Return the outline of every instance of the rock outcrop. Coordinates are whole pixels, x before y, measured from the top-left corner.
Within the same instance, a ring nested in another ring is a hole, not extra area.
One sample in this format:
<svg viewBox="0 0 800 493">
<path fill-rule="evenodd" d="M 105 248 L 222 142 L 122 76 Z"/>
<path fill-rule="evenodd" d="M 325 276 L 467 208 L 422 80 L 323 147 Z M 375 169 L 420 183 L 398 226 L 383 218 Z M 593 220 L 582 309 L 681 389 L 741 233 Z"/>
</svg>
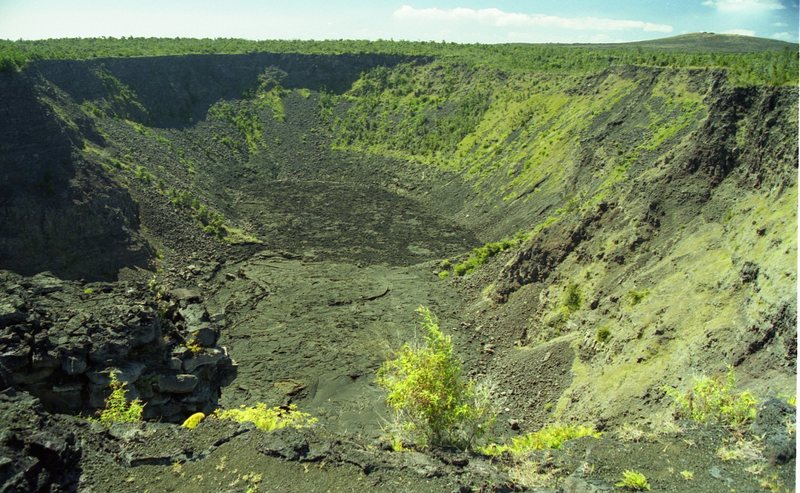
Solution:
<svg viewBox="0 0 800 493">
<path fill-rule="evenodd" d="M 59 279 L 47 273 L 25 278 L 3 270 L 0 274 L 0 290 L 3 300 L 0 304 L 0 385 L 23 389 L 38 397 L 46 408 L 53 412 L 88 413 L 103 407 L 112 371 L 126 384 L 128 399 L 138 398 L 145 402 L 145 417 L 177 422 L 193 412 L 208 412 L 215 407 L 222 386 L 227 385 L 235 375 L 235 367 L 225 348 L 216 346 L 220 324 L 212 323 L 198 293 L 187 290 L 178 290 L 158 296 L 157 302 L 147 287 L 134 283 L 92 284 L 88 287 Z"/>
</svg>

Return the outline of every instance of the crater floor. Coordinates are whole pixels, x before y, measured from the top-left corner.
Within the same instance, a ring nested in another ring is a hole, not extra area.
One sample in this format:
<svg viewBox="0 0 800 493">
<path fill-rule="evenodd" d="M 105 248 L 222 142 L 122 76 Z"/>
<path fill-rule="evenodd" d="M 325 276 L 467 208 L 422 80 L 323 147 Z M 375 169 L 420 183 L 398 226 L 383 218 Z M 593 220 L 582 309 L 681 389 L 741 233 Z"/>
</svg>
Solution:
<svg viewBox="0 0 800 493">
<path fill-rule="evenodd" d="M 227 407 L 264 402 L 271 406 L 293 402 L 322 420 L 331 430 L 379 433 L 385 408 L 382 391 L 374 385 L 374 375 L 380 364 L 405 342 L 412 340 L 418 321 L 415 309 L 425 304 L 446 321 L 458 313 L 461 300 L 434 272 L 433 262 L 469 249 L 477 243 L 473 235 L 411 200 L 376 186 L 347 183 L 282 181 L 271 183 L 262 196 L 237 203 L 241 213 L 260 221 L 252 227 L 265 242 L 264 248 L 247 260 L 227 263 L 208 280 L 213 292 L 208 301 L 210 311 L 225 314 L 227 327 L 220 341 L 239 365 L 236 381 L 223 390 L 221 404 Z"/>
</svg>

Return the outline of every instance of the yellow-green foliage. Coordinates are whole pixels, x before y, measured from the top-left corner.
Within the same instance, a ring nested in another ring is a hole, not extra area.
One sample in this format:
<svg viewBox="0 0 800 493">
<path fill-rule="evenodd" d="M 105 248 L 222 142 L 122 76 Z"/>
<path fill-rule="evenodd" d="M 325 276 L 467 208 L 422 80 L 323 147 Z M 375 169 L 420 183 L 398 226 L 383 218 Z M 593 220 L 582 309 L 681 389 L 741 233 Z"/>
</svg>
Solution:
<svg viewBox="0 0 800 493">
<path fill-rule="evenodd" d="M 670 387 L 665 388 L 666 394 L 673 398 L 681 416 L 703 423 L 720 423 L 734 430 L 742 430 L 756 418 L 758 401 L 749 391 L 735 392 L 735 375 L 731 367 L 725 376 L 709 377 L 700 378 L 695 381 L 693 386 L 688 392 L 682 392 Z"/>
<path fill-rule="evenodd" d="M 269 408 L 263 403 L 259 403 L 252 407 L 245 407 L 244 405 L 237 409 L 223 410 L 217 410 L 214 414 L 218 419 L 230 420 L 242 423 L 247 422 L 251 422 L 259 429 L 267 432 L 288 427 L 299 428 L 297 429 L 308 427 L 316 423 L 318 419 L 306 413 L 297 410 L 296 404 L 291 404 L 287 407 L 277 407 Z"/>
<path fill-rule="evenodd" d="M 506 238 L 497 242 L 488 243 L 480 247 L 474 249 L 468 258 L 464 261 L 455 265 L 452 271 L 459 276 L 463 276 L 471 273 L 478 267 L 486 263 L 487 260 L 499 253 L 505 251 L 518 245 L 529 237 L 525 233 L 519 232 L 512 238 Z"/>
<path fill-rule="evenodd" d="M 639 472 L 630 470 L 625 470 L 622 476 L 622 480 L 614 485 L 632 491 L 650 491 L 651 487 L 645 475 Z"/>
<path fill-rule="evenodd" d="M 578 425 L 569 425 L 553 424 L 538 431 L 512 438 L 511 444 L 503 445 L 491 444 L 480 451 L 486 455 L 499 456 L 506 452 L 514 456 L 521 456 L 537 450 L 560 449 L 566 441 L 588 436 L 598 438 L 602 435 L 592 427 Z"/>
<path fill-rule="evenodd" d="M 141 401 L 138 399 L 128 402 L 125 395 L 125 391 L 126 383 L 118 381 L 116 372 L 110 373 L 110 382 L 109 387 L 112 391 L 105 401 L 105 407 L 100 413 L 98 421 L 102 424 L 108 426 L 114 423 L 120 423 L 137 422 L 141 421 L 144 407 Z"/>
<path fill-rule="evenodd" d="M 184 342 L 184 346 L 193 354 L 197 354 L 203 351 L 203 349 L 196 340 L 197 339 L 192 338 L 190 339 L 189 339 Z"/>
<path fill-rule="evenodd" d="M 192 429 L 196 428 L 203 419 L 205 419 L 205 414 L 201 412 L 197 412 L 188 417 L 182 424 L 181 426 L 186 427 L 184 428 Z"/>
<path fill-rule="evenodd" d="M 570 282 L 565 289 L 562 302 L 567 312 L 571 314 L 580 308 L 582 300 L 582 296 L 578 284 Z"/>
<path fill-rule="evenodd" d="M 267 94 L 258 94 L 255 106 L 248 100 L 236 102 L 219 101 L 209 108 L 208 117 L 230 123 L 237 129 L 247 145 L 248 152 L 252 155 L 258 154 L 260 147 L 265 146 L 264 130 L 257 110 L 266 107 L 272 108 L 274 104 L 272 93 Z M 235 148 L 236 144 L 227 137 L 223 137 L 222 141 L 229 141 L 229 147 Z"/>
<path fill-rule="evenodd" d="M 628 300 L 631 306 L 634 306 L 641 302 L 650 292 L 647 290 L 630 290 L 627 294 Z"/>
<path fill-rule="evenodd" d="M 476 388 L 474 382 L 463 377 L 461 363 L 454 354 L 451 338 L 440 330 L 436 317 L 424 306 L 417 309 L 423 318 L 422 326 L 427 334 L 423 344 L 416 346 L 405 344 L 398 352 L 395 358 L 384 363 L 378 371 L 377 383 L 388 390 L 387 403 L 394 412 L 401 432 L 409 434 L 413 442 L 420 446 L 435 445 L 451 445 L 467 448 L 491 426 L 496 416 L 488 393 Z"/>
</svg>

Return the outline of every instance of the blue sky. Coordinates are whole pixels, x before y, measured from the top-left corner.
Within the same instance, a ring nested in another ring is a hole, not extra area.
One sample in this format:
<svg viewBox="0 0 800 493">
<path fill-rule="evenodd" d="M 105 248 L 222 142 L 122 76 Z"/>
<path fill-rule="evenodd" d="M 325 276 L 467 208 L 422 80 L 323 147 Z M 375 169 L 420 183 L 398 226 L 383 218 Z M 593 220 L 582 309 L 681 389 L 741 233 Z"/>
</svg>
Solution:
<svg viewBox="0 0 800 493">
<path fill-rule="evenodd" d="M 253 39 L 398 39 L 493 43 L 504 42 L 610 42 L 643 40 L 701 31 L 750 35 L 798 42 L 798 0 L 653 0 L 633 1 L 611 0 L 600 1 L 578 0 L 375 0 L 370 2 L 338 0 L 287 1 L 253 0 L 94 0 L 0 0 L 0 39 L 35 39 L 59 37 L 128 36 L 198 37 L 235 37 Z"/>
</svg>

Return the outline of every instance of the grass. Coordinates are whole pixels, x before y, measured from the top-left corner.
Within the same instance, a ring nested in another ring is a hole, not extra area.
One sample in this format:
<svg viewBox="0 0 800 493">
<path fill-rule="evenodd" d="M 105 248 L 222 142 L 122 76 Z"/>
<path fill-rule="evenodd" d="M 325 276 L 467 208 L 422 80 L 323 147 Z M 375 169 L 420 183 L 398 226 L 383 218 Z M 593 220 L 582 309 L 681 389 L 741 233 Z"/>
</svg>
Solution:
<svg viewBox="0 0 800 493">
<path fill-rule="evenodd" d="M 679 414 L 700 423 L 719 423 L 735 431 L 743 431 L 756 418 L 758 401 L 749 391 L 736 392 L 735 387 L 735 377 L 733 369 L 729 368 L 728 372 L 723 376 L 697 378 L 691 389 L 682 392 L 670 387 L 665 387 L 665 392 L 673 399 Z"/>
<path fill-rule="evenodd" d="M 630 491 L 650 491 L 651 487 L 645 475 L 639 472 L 631 470 L 625 470 L 622 474 L 622 479 L 614 485 Z"/>
<path fill-rule="evenodd" d="M 285 407 L 278 407 L 268 408 L 266 404 L 262 403 L 258 403 L 253 407 L 247 407 L 243 405 L 239 408 L 226 410 L 216 410 L 213 415 L 222 420 L 229 420 L 241 423 L 249 422 L 254 424 L 259 430 L 267 432 L 288 427 L 299 429 L 311 426 L 317 422 L 317 418 L 298 410 L 296 404 L 291 404 Z"/>
<path fill-rule="evenodd" d="M 634 306 L 638 304 L 649 294 L 649 290 L 632 290 L 628 291 L 627 295 L 626 295 L 630 305 Z"/>
<path fill-rule="evenodd" d="M 584 437 L 600 438 L 601 434 L 592 427 L 580 425 L 571 425 L 553 424 L 536 431 L 512 438 L 511 444 L 502 445 L 492 444 L 482 448 L 481 452 L 486 455 L 497 456 L 507 453 L 513 456 L 523 456 L 537 450 L 543 450 L 560 449 L 566 441 Z"/>
<path fill-rule="evenodd" d="M 510 249 L 524 242 L 529 236 L 519 231 L 515 236 L 495 242 L 488 243 L 480 247 L 473 249 L 468 258 L 463 261 L 452 266 L 453 273 L 458 276 L 464 276 L 470 274 L 479 267 L 485 264 L 491 258 L 500 253 Z M 443 267 L 446 269 L 450 267 L 449 263 Z"/>
</svg>

